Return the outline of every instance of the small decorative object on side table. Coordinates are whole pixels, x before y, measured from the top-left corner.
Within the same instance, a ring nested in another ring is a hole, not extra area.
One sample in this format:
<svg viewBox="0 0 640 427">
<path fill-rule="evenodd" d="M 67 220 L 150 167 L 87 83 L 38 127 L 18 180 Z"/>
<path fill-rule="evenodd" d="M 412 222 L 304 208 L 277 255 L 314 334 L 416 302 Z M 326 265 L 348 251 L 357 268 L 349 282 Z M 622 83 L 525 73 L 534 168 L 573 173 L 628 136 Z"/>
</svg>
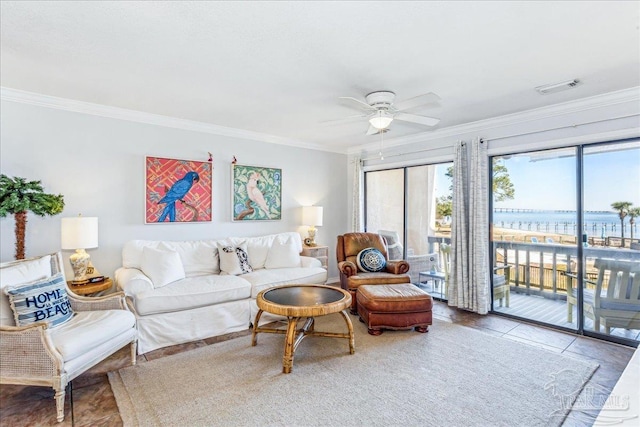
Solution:
<svg viewBox="0 0 640 427">
<path fill-rule="evenodd" d="M 79 285 L 74 284 L 70 281 L 66 281 L 69 287 L 75 294 L 85 296 L 89 296 L 108 290 L 112 287 L 112 280 L 107 277 L 103 280 L 98 282 Z"/>
<path fill-rule="evenodd" d="M 308 246 L 304 245 L 302 251 L 301 255 L 311 257 L 318 259 L 321 263 L 323 268 L 328 269 L 328 246 Z"/>
</svg>

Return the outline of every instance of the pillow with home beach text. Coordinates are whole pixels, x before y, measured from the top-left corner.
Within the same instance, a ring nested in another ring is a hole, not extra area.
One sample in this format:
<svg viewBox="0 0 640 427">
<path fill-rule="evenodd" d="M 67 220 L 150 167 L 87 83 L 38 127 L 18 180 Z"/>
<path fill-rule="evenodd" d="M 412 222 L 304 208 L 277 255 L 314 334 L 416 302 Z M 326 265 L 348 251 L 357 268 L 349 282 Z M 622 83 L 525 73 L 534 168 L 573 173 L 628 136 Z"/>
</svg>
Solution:
<svg viewBox="0 0 640 427">
<path fill-rule="evenodd" d="M 64 277 L 62 272 L 50 277 L 19 285 L 6 287 L 4 292 L 8 295 L 17 326 L 24 326 L 39 322 L 45 322 L 52 328 L 60 325 L 66 322 L 72 318 L 74 313 L 69 301 Z"/>
</svg>

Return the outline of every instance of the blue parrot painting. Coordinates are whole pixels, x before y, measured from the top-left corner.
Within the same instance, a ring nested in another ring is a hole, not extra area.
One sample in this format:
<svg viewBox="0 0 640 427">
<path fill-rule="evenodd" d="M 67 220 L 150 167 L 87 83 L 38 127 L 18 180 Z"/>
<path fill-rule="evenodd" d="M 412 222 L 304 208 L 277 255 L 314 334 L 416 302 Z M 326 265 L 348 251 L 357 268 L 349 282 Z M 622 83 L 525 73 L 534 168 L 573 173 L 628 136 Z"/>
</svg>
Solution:
<svg viewBox="0 0 640 427">
<path fill-rule="evenodd" d="M 168 215 L 170 222 L 174 222 L 176 217 L 176 210 L 175 203 L 179 200 L 184 203 L 183 197 L 184 198 L 191 188 L 194 182 L 198 182 L 200 180 L 198 173 L 192 171 L 186 173 L 184 177 L 174 183 L 164 197 L 158 201 L 158 204 L 165 203 L 166 205 L 161 214 L 157 222 L 164 222 Z"/>
</svg>

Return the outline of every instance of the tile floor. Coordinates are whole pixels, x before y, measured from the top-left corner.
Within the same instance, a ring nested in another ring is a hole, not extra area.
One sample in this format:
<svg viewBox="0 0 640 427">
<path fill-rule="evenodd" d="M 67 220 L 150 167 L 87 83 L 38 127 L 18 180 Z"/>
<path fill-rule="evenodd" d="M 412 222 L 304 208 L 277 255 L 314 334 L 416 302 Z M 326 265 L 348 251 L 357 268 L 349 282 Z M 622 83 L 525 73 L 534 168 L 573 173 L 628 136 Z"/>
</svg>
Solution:
<svg viewBox="0 0 640 427">
<path fill-rule="evenodd" d="M 44 387 L 5 385 L 0 386 L 0 423 L 1 427 L 20 426 L 121 426 L 122 422 L 106 373 L 129 365 L 129 348 L 126 347 L 89 371 L 74 380 L 72 386 L 72 396 L 67 395 L 64 422 L 57 424 L 52 390 Z M 610 393 L 633 353 L 634 349 L 593 339 L 576 336 L 494 315 L 482 316 L 448 307 L 445 303 L 436 301 L 434 305 L 434 316 L 440 319 L 483 330 L 488 333 L 523 343 L 540 347 L 576 358 L 599 362 L 600 367 L 584 389 L 604 397 Z M 249 330 L 228 335 L 161 349 L 139 356 L 138 363 L 144 363 L 151 360 L 229 339 L 250 335 Z M 583 426 L 592 424 L 599 411 L 595 410 L 587 413 L 572 413 L 565 422 L 565 426 Z"/>
</svg>

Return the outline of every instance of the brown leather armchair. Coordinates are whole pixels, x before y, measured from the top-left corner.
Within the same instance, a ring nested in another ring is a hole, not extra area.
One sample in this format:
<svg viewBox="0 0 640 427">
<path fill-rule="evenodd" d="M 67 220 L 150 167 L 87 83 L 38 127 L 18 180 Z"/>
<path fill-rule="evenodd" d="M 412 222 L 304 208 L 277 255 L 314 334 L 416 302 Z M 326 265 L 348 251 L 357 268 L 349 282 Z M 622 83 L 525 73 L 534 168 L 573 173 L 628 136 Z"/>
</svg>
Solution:
<svg viewBox="0 0 640 427">
<path fill-rule="evenodd" d="M 356 314 L 356 291 L 359 286 L 364 285 L 410 283 L 410 278 L 408 273 L 410 266 L 405 260 L 389 261 L 387 247 L 385 240 L 381 235 L 373 233 L 348 233 L 337 236 L 337 246 L 336 253 L 340 277 L 341 287 L 349 292 L 352 297 L 351 313 Z M 380 272 L 365 272 L 359 269 L 357 265 L 356 258 L 360 251 L 372 247 L 378 249 L 385 257 L 387 261 L 385 270 Z"/>
</svg>

